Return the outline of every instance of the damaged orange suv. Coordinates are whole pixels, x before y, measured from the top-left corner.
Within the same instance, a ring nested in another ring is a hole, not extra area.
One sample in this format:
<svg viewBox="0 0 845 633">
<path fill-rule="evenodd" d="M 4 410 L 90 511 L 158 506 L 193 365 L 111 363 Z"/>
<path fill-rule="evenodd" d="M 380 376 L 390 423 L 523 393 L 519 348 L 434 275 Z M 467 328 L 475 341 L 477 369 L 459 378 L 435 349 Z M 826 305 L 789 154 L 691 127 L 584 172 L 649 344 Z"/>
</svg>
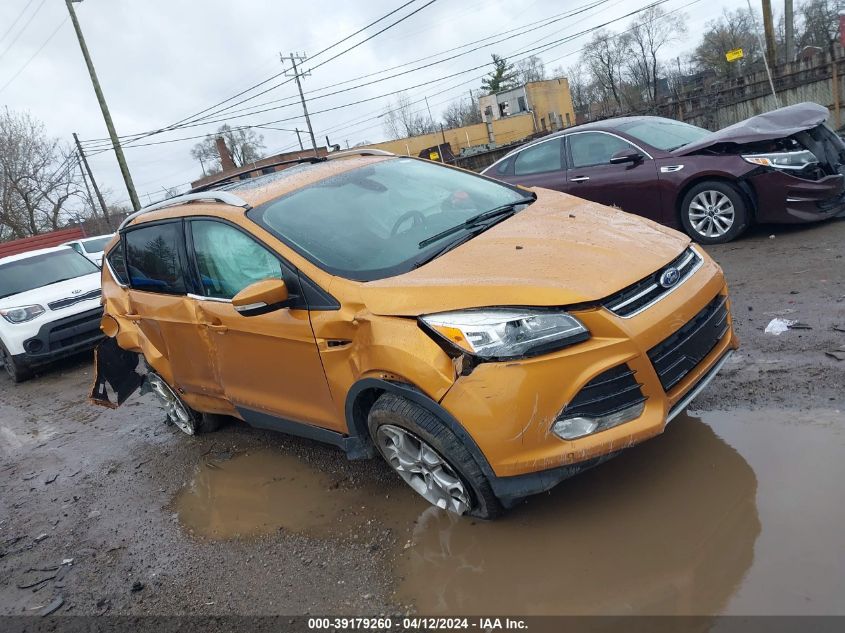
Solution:
<svg viewBox="0 0 845 633">
<path fill-rule="evenodd" d="M 370 151 L 309 160 L 253 179 L 233 178 L 145 209 L 129 217 L 108 249 L 103 269 L 104 331 L 109 337 L 99 349 L 93 399 L 117 406 L 144 383 L 162 399 L 171 420 L 188 435 L 212 429 L 224 417 L 337 445 L 352 459 L 380 455 L 409 485 L 431 503 L 454 512 L 490 519 L 515 503 L 657 434 L 709 383 L 738 343 L 732 331 L 726 282 L 718 265 L 682 234 L 639 217 L 553 191 L 522 189 L 442 164 Z"/>
</svg>

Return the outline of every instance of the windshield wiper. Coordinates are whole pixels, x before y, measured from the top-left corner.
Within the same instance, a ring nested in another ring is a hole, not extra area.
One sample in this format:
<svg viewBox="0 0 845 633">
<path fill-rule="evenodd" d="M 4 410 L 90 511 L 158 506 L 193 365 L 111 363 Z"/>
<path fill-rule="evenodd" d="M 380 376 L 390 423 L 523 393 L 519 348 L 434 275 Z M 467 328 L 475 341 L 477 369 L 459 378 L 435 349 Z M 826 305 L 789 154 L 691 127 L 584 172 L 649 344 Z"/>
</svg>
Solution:
<svg viewBox="0 0 845 633">
<path fill-rule="evenodd" d="M 471 217 L 461 223 L 419 242 L 418 247 L 421 249 L 462 230 L 469 229 L 483 225 L 489 220 L 500 218 L 504 219 L 516 213 L 516 207 L 522 205 L 527 205 L 533 203 L 536 199 L 536 194 L 532 193 L 532 195 L 510 203 L 504 204 Z M 483 228 L 489 228 L 488 225 Z"/>
</svg>

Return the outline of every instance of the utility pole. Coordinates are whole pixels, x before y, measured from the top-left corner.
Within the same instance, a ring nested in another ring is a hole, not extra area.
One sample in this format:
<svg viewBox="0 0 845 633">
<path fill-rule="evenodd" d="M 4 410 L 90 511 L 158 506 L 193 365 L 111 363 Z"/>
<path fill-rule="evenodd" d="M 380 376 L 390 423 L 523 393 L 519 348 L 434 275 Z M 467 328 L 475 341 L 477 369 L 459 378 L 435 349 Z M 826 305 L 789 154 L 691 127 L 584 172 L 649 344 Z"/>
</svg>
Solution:
<svg viewBox="0 0 845 633">
<path fill-rule="evenodd" d="M 306 56 L 292 53 L 286 58 L 280 52 L 280 58 L 283 63 L 287 60 L 291 62 L 293 71 L 293 75 L 299 92 L 305 118 L 312 144 L 314 155 L 318 157 L 318 152 L 315 138 L 302 88 L 300 78 L 302 76 L 309 76 L 310 72 L 300 74 L 297 68 L 297 60 L 305 62 Z M 285 76 L 289 76 L 286 70 Z"/>
<path fill-rule="evenodd" d="M 784 0 L 785 39 L 785 54 L 786 62 L 793 62 L 795 59 L 794 44 L 794 15 L 793 0 Z"/>
<path fill-rule="evenodd" d="M 106 204 L 94 177 L 86 156 L 83 150 L 77 134 L 74 131 L 73 136 L 78 152 L 78 156 L 87 172 L 96 195 L 102 210 L 103 216 L 108 226 L 112 229 L 110 219 Z"/>
<path fill-rule="evenodd" d="M 115 153 L 134 211 L 138 211 L 141 207 L 112 119 L 101 88 L 73 6 L 74 2 L 79 2 L 83 0 L 65 0 L 70 16 L 94 89 Z"/>
<path fill-rule="evenodd" d="M 763 23 L 766 47 L 766 55 L 769 67 L 773 67 L 777 61 L 773 23 L 773 17 L 772 13 L 771 0 L 761 0 L 762 4 Z"/>
<path fill-rule="evenodd" d="M 768 55 L 764 55 L 763 59 L 769 82 L 770 87 L 775 105 L 776 108 L 780 108 L 780 100 L 775 90 L 771 68 L 768 59 Z M 762 38 L 761 38 L 752 7 L 751 0 L 747 0 L 748 9 L 754 24 L 754 29 L 761 51 L 764 48 Z M 764 21 L 765 19 L 765 7 L 768 3 L 769 9 L 769 21 L 771 25 L 771 8 L 769 0 L 763 0 L 764 8 Z"/>
<path fill-rule="evenodd" d="M 296 132 L 300 148 L 301 151 L 304 151 L 304 147 L 302 141 L 300 133 L 300 130 L 297 128 L 295 128 L 295 132 Z"/>
<path fill-rule="evenodd" d="M 424 97 L 427 108 L 432 126 L 434 125 L 434 120 L 432 114 L 427 97 L 428 96 Z"/>
</svg>

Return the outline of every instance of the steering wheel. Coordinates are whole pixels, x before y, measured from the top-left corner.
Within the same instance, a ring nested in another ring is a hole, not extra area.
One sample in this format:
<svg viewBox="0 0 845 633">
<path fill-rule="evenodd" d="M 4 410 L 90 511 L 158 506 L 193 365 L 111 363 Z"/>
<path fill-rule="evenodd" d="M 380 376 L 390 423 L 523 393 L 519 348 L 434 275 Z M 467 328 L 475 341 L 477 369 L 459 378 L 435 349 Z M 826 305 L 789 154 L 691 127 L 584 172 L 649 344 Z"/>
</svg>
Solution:
<svg viewBox="0 0 845 633">
<path fill-rule="evenodd" d="M 422 224 L 425 222 L 425 216 L 420 211 L 412 210 L 401 215 L 395 222 L 391 231 L 391 237 L 395 237 L 399 232 L 399 228 L 409 220 L 413 220 L 412 224 L 410 228 L 413 228 Z"/>
</svg>

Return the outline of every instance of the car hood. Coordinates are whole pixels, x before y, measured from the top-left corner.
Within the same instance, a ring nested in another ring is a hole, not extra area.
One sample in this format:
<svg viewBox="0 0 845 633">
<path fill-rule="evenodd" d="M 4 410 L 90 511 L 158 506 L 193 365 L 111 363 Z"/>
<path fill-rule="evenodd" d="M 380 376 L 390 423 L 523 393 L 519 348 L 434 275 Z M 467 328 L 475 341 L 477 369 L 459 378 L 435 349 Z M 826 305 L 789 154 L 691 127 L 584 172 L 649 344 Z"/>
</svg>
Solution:
<svg viewBox="0 0 845 633">
<path fill-rule="evenodd" d="M 733 143 L 742 144 L 788 137 L 792 135 L 817 126 L 825 122 L 830 114 L 827 108 L 814 103 L 805 102 L 781 108 L 749 118 L 715 132 L 698 141 L 689 144 L 674 151 L 673 155 L 688 155 L 721 143 Z"/>
<path fill-rule="evenodd" d="M 0 299 L 0 308 L 7 308 L 38 304 L 46 308 L 48 303 L 63 299 L 85 294 L 100 288 L 100 273 L 96 272 L 31 290 Z"/>
<path fill-rule="evenodd" d="M 474 307 L 499 306 L 562 306 L 597 300 L 608 296 L 645 277 L 676 258 L 690 242 L 686 236 L 643 218 L 565 194 L 537 188 L 538 199 L 526 209 L 418 269 L 401 275 L 362 284 L 362 297 L 370 312 L 382 315 L 417 316 L 422 314 Z"/>
</svg>

